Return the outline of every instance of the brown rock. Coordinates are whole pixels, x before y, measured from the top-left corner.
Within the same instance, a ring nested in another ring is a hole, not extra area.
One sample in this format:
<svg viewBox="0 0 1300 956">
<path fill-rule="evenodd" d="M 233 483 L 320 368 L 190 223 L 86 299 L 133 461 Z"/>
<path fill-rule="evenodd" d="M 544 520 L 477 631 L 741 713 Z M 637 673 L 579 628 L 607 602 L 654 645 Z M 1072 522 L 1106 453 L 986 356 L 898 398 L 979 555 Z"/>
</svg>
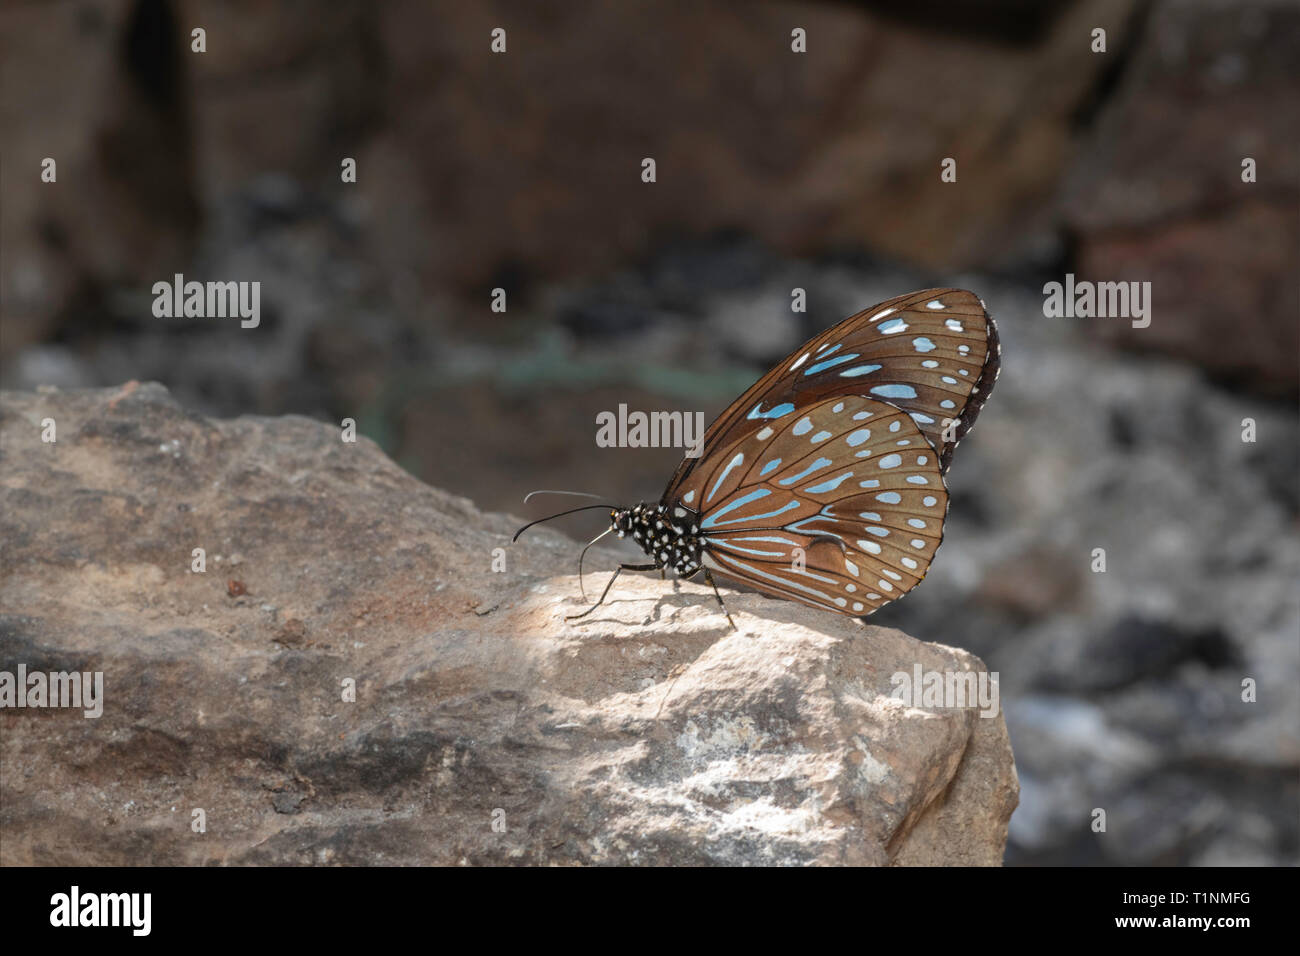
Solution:
<svg viewBox="0 0 1300 956">
<path fill-rule="evenodd" d="M 870 863 L 999 863 L 1018 787 L 1002 717 L 982 720 L 974 709 L 921 710 L 890 697 L 894 671 L 984 669 L 969 653 L 756 595 L 726 592 L 739 631 L 730 630 L 705 587 L 629 576 L 584 624 L 563 620 L 583 605 L 571 570 L 576 544 L 544 530 L 505 551 L 507 571 L 493 573 L 494 549 L 506 548 L 517 519 L 478 513 L 469 502 L 426 487 L 403 472 L 366 439 L 345 445 L 336 429 L 300 418 L 209 421 L 183 411 L 158 384 L 133 390 L 0 394 L 4 454 L 0 669 L 103 671 L 104 715 L 89 720 L 73 709 L 0 711 L 0 864 L 392 863 Z M 230 602 L 220 570 L 234 554 L 255 598 Z M 58 444 L 40 443 L 40 420 L 58 421 Z M 206 548 L 209 571 L 190 573 L 194 547 Z M 196 807 L 206 812 L 206 833 L 190 829 Z M 616 556 L 592 551 L 593 566 L 610 567 Z"/>
<path fill-rule="evenodd" d="M 1096 281 L 1151 280 L 1153 307 L 1151 326 L 1137 329 L 1124 322 L 1099 321 L 1097 333 L 1131 348 L 1171 353 L 1191 360 L 1216 376 L 1270 395 L 1294 394 L 1300 385 L 1296 356 L 1300 348 L 1300 295 L 1293 277 L 1299 256 L 1300 155 L 1294 147 L 1300 136 L 1294 63 L 1300 60 L 1300 7 L 1268 0 L 1229 4 L 1196 0 L 1166 0 L 1155 7 L 1121 87 L 1103 112 L 1073 172 L 1065 206 L 1066 221 L 1078 237 L 1078 278 Z M 1242 160 L 1255 159 L 1257 182 L 1242 182 Z"/>
<path fill-rule="evenodd" d="M 1035 546 L 1011 555 L 989 567 L 983 574 L 975 597 L 984 604 L 1003 610 L 1025 620 L 1034 620 L 1062 610 L 1076 608 L 1085 583 L 1086 565 L 1081 568 L 1078 561 L 1054 548 Z"/>
<path fill-rule="evenodd" d="M 665 234 L 699 234 L 738 227 L 787 252 L 806 253 L 852 244 L 938 268 L 985 263 L 1043 227 L 1038 220 L 1070 159 L 1071 117 L 1108 62 L 1087 49 L 1090 26 L 1104 23 L 1121 44 L 1134 0 L 1080 0 L 1058 12 L 1017 15 L 1013 3 L 974 18 L 980 25 L 1007 22 L 1006 37 L 970 27 L 929 32 L 850 4 L 752 4 L 718 0 L 612 4 L 584 0 L 551 9 L 513 0 L 467 5 L 343 0 L 304 17 L 295 5 L 101 1 L 83 4 L 22 4 L 0 14 L 0 40 L 14 101 L 0 116 L 0 140 L 6 144 L 4 242 L 9 351 L 44 336 L 80 289 L 91 297 L 116 284 L 137 296 L 186 263 L 200 198 L 211 208 L 276 176 L 359 212 L 367 248 L 412 309 L 430 313 L 428 293 L 479 291 L 503 271 L 548 278 L 596 273 L 645 253 Z M 61 162 L 58 187 L 39 184 L 39 160 L 49 154 Z M 359 161 L 356 185 L 339 182 L 343 157 Z M 958 160 L 958 184 L 939 181 L 944 157 Z M 207 53 L 190 52 L 190 29 L 207 30 Z M 507 31 L 507 53 L 490 53 L 491 30 Z M 807 54 L 790 50 L 794 28 L 807 30 Z M 645 157 L 657 162 L 657 182 L 640 181 Z"/>
<path fill-rule="evenodd" d="M 1107 24 L 1113 44 L 1124 42 L 1131 0 L 1085 0 L 1049 21 L 1032 44 L 991 43 L 972 35 L 921 31 L 849 5 L 768 5 L 686 2 L 622 5 L 581 2 L 539 17 L 505 2 L 460 11 L 448 30 L 445 10 L 414 1 L 384 5 L 376 30 L 390 71 L 390 125 L 368 145 L 360 187 L 372 210 L 393 210 L 374 224 L 386 262 L 459 285 L 485 284 L 507 262 L 542 275 L 594 272 L 636 257 L 664 230 L 701 233 L 738 226 L 790 254 L 856 245 L 929 266 L 948 269 L 990 261 L 1033 231 L 1071 158 L 1072 116 L 1108 62 L 1088 50 L 1088 31 Z M 507 28 L 508 53 L 488 54 L 489 31 Z M 958 184 L 940 182 L 940 163 L 946 156 L 958 160 Z M 791 53 L 791 29 L 807 30 L 808 54 Z M 644 157 L 656 159 L 657 182 L 640 182 Z"/>
<path fill-rule="evenodd" d="M 5 145 L 3 215 L 0 219 L 0 242 L 6 261 L 0 273 L 0 295 L 6 303 L 3 356 L 48 336 L 60 317 L 116 283 L 134 287 L 143 298 L 150 284 L 184 268 L 199 219 L 188 102 L 188 45 L 168 3 L 131 3 L 124 0 L 96 0 L 75 4 L 7 4 L 0 12 L 0 60 L 4 69 L 4 109 L 0 111 L 0 139 Z M 56 161 L 57 181 L 42 182 L 42 162 L 47 157 Z"/>
</svg>

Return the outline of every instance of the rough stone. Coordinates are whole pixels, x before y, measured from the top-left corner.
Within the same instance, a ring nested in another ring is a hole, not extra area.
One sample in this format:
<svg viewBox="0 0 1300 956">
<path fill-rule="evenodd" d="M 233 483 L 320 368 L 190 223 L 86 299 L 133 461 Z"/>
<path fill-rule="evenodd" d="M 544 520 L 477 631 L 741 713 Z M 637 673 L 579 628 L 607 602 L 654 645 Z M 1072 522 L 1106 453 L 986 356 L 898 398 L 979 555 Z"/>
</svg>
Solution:
<svg viewBox="0 0 1300 956">
<path fill-rule="evenodd" d="M 986 262 L 1042 228 L 1041 217 L 1070 161 L 1073 116 L 1107 66 L 1085 42 L 1091 25 L 1109 23 L 1114 44 L 1122 42 L 1134 0 L 1081 0 L 1057 11 L 1026 13 L 1005 2 L 973 19 L 977 28 L 941 29 L 947 15 L 920 28 L 855 4 L 739 4 L 725 0 L 608 4 L 584 0 L 542 10 L 530 2 L 499 0 L 473 5 L 345 0 L 305 13 L 301 4 L 209 4 L 183 0 L 92 0 L 84 3 L 8 4 L 0 13 L 5 78 L 0 140 L 6 144 L 4 293 L 13 322 L 5 350 L 47 339 L 81 297 L 100 306 L 113 290 L 139 288 L 188 266 L 199 215 L 277 175 L 349 207 L 365 232 L 368 256 L 431 322 L 443 317 L 426 302 L 450 289 L 473 296 L 513 275 L 552 278 L 595 275 L 652 251 L 664 233 L 697 235 L 742 228 L 789 253 L 863 244 L 901 259 L 947 267 Z M 39 163 L 47 155 L 61 163 L 57 187 L 39 183 Z M 957 158 L 961 187 L 940 182 L 940 162 Z M 195 23 L 207 30 L 207 52 L 191 54 L 189 32 Z M 355 186 L 338 180 L 343 157 L 359 162 Z M 650 156 L 659 164 L 656 183 L 641 183 L 641 161 Z M 507 31 L 507 53 L 490 53 L 491 30 Z M 809 53 L 791 52 L 791 31 L 806 30 Z M 283 211 L 281 195 L 264 212 Z"/>
<path fill-rule="evenodd" d="M 0 141 L 5 142 L 4 216 L 0 218 L 0 240 L 7 261 L 0 273 L 0 291 L 5 301 L 5 334 L 0 353 L 9 356 L 22 347 L 41 340 L 115 284 L 144 286 L 183 268 L 192 250 L 200 215 L 187 95 L 187 62 L 169 3 L 130 3 L 125 0 L 90 0 L 84 3 L 6 4 L 0 12 Z M 57 181 L 42 182 L 42 162 L 55 159 Z"/>
<path fill-rule="evenodd" d="M 390 863 L 503 864 L 999 864 L 1018 787 L 1005 725 L 972 709 L 919 709 L 890 696 L 894 671 L 982 671 L 981 661 L 963 651 L 756 595 L 725 592 L 740 630 L 730 630 L 707 588 L 648 577 L 621 577 L 607 605 L 580 624 L 562 619 L 583 606 L 572 569 L 576 542 L 544 529 L 507 548 L 516 519 L 487 513 L 409 477 L 367 440 L 344 444 L 335 428 L 303 418 L 210 420 L 183 410 L 161 386 L 130 383 L 118 389 L 0 394 L 3 445 L 0 667 L 104 672 L 105 713 L 95 720 L 67 710 L 0 711 L 0 864 Z M 588 567 L 611 566 L 615 554 L 592 550 Z M 39 440 L 45 418 L 56 420 L 57 443 Z M 206 548 L 206 571 L 192 571 L 193 548 Z M 192 830 L 193 810 L 205 811 L 206 833 Z M 348 680 L 355 681 L 355 703 L 342 698 Z"/>
<path fill-rule="evenodd" d="M 1294 264 L 1300 257 L 1300 222 L 1296 215 L 1300 177 L 1300 116 L 1294 108 L 1298 93 L 1294 65 L 1300 57 L 1300 7 L 1275 0 L 1223 3 L 1212 0 L 1164 0 L 1156 4 L 1131 56 L 1132 64 L 1086 137 L 1065 191 L 1064 219 L 1077 241 L 1077 271 L 1081 280 L 1150 280 L 1153 299 L 1151 326 L 1142 329 L 1111 322 L 1105 337 L 1128 348 L 1181 355 L 1228 382 L 1260 393 L 1295 396 L 1299 390 L 1300 295 L 1294 281 Z M 1256 161 L 1255 182 L 1242 182 L 1244 159 Z"/>
</svg>

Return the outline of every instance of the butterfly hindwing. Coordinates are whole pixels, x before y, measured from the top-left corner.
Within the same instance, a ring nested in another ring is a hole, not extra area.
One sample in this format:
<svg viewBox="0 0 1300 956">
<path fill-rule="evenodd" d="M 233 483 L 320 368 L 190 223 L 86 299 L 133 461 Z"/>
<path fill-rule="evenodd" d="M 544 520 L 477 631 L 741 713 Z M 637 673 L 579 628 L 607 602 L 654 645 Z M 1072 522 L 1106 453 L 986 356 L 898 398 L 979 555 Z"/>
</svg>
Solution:
<svg viewBox="0 0 1300 956">
<path fill-rule="evenodd" d="M 694 511 L 704 545 L 704 567 L 773 595 L 852 615 L 868 614 L 913 588 L 924 576 L 940 542 L 947 498 L 937 455 L 909 414 L 891 405 L 861 396 L 848 395 L 797 404 L 779 419 L 752 422 L 748 431 L 708 456 L 667 504 Z"/>
<path fill-rule="evenodd" d="M 891 404 L 909 414 L 938 454 L 941 471 L 946 471 L 957 442 L 970 430 L 994 383 L 1000 366 L 1000 348 L 996 327 L 977 296 L 963 289 L 931 289 L 896 297 L 851 316 L 800 346 L 728 407 L 707 429 L 704 444 L 707 458 L 713 449 L 726 447 L 756 424 L 783 420 L 799 404 L 841 395 L 863 395 Z M 684 459 L 663 499 L 668 501 L 704 459 Z"/>
</svg>

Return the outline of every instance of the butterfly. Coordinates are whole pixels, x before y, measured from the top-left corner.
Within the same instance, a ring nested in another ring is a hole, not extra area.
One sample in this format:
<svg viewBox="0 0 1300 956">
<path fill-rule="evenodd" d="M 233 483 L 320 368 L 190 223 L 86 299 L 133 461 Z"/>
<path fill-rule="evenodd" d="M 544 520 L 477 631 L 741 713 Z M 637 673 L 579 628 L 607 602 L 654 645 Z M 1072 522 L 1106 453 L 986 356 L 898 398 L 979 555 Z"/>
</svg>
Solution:
<svg viewBox="0 0 1300 956">
<path fill-rule="evenodd" d="M 852 315 L 801 345 L 728 406 L 706 430 L 700 455 L 683 459 L 659 501 L 627 507 L 591 505 L 559 513 L 609 507 L 611 526 L 589 544 L 611 533 L 630 538 L 646 552 L 648 563 L 619 565 L 596 604 L 572 619 L 584 617 L 601 605 L 621 571 L 671 570 L 685 578 L 702 572 L 726 614 L 713 574 L 738 581 L 765 594 L 848 615 L 865 617 L 909 591 L 924 578 L 941 542 L 948 501 L 944 479 L 959 441 L 970 431 L 998 376 L 1001 352 L 996 326 L 977 295 L 960 289 L 930 289 L 896 297 Z"/>
</svg>

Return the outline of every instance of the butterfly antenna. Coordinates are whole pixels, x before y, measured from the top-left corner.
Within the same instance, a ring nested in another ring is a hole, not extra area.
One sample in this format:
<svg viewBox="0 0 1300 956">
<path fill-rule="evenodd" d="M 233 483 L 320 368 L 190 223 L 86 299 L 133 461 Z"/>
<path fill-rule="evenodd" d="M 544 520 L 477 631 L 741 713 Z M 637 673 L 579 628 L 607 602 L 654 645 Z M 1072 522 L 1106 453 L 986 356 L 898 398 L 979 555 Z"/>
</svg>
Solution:
<svg viewBox="0 0 1300 956">
<path fill-rule="evenodd" d="M 529 522 L 516 531 L 512 539 L 512 544 L 519 539 L 523 532 L 537 524 L 552 520 L 556 518 L 582 511 L 600 508 L 612 510 L 617 510 L 617 506 L 605 504 L 583 506 L 568 510 Z"/>
<path fill-rule="evenodd" d="M 534 490 L 524 497 L 525 504 L 534 496 L 543 494 L 562 495 L 574 496 L 592 498 L 599 498 L 604 496 L 594 494 L 574 491 L 554 490 Z"/>
<path fill-rule="evenodd" d="M 586 600 L 585 589 L 583 585 L 583 560 L 588 549 L 606 535 L 610 533 L 615 529 L 611 526 L 591 540 L 583 549 L 580 555 L 578 568 L 579 574 L 580 592 L 584 601 Z"/>
</svg>

